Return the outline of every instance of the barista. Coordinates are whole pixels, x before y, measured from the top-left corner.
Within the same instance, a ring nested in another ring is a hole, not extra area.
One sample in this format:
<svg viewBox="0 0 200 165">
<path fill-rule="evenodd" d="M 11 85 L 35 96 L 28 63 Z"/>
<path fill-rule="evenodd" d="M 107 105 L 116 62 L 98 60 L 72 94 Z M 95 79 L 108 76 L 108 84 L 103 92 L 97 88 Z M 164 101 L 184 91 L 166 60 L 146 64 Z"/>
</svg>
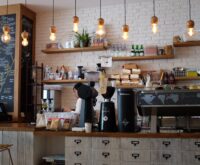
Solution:
<svg viewBox="0 0 200 165">
<path fill-rule="evenodd" d="M 82 106 L 84 102 L 85 101 L 78 96 L 78 89 L 84 84 L 80 83 L 78 83 L 74 85 L 73 90 L 74 94 L 77 99 L 75 108 L 74 112 L 72 109 L 66 108 L 65 107 L 64 112 L 73 112 L 79 114 L 80 114 L 81 110 L 81 106 Z"/>
</svg>

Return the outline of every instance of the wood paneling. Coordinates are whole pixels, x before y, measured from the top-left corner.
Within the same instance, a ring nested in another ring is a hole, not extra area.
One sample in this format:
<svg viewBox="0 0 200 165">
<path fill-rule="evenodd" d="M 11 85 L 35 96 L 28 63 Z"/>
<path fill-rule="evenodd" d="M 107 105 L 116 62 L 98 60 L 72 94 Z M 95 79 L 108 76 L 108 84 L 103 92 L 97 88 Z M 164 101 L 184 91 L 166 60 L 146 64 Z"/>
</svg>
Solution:
<svg viewBox="0 0 200 165">
<path fill-rule="evenodd" d="M 53 49 L 45 49 L 41 51 L 46 54 L 51 54 L 66 53 L 78 52 L 82 52 L 97 51 L 102 51 L 107 49 L 106 47 L 100 46 L 98 47 L 92 47 L 76 48 L 67 48 L 59 49 L 53 48 L 55 49 L 51 48 Z"/>
<path fill-rule="evenodd" d="M 200 46 L 200 41 L 189 41 L 185 42 L 181 42 L 172 44 L 175 46 L 173 47 L 185 47 L 196 46 Z"/>
<path fill-rule="evenodd" d="M 174 55 L 153 55 L 151 56 L 131 56 L 133 57 L 129 56 L 126 56 L 112 57 L 112 60 L 115 61 L 126 61 L 141 60 L 149 60 L 164 59 L 169 59 L 174 58 Z"/>
</svg>

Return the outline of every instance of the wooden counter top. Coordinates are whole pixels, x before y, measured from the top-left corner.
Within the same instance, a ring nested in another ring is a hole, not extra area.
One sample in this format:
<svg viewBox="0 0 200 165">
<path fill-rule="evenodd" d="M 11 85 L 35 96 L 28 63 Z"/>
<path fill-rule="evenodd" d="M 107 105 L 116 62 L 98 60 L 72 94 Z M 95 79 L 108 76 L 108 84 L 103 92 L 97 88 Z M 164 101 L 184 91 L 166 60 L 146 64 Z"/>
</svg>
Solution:
<svg viewBox="0 0 200 165">
<path fill-rule="evenodd" d="M 35 126 L 31 125 L 27 123 L 0 123 L 0 130 L 3 131 L 35 131 Z"/>
<path fill-rule="evenodd" d="M 89 133 L 81 132 L 63 131 L 49 131 L 35 128 L 34 126 L 26 123 L 0 123 L 0 130 L 3 131 L 27 131 L 32 132 L 37 136 L 68 136 L 87 137 L 114 137 L 137 138 L 200 138 L 200 132 L 198 133 L 134 133 L 116 132 L 95 132 Z"/>
<path fill-rule="evenodd" d="M 38 136 L 69 136 L 86 137 L 115 137 L 136 138 L 200 138 L 200 133 L 134 133 L 116 132 L 94 132 L 90 133 L 80 132 L 62 131 L 47 131 L 43 130 L 45 131 L 35 131 L 34 134 Z"/>
</svg>

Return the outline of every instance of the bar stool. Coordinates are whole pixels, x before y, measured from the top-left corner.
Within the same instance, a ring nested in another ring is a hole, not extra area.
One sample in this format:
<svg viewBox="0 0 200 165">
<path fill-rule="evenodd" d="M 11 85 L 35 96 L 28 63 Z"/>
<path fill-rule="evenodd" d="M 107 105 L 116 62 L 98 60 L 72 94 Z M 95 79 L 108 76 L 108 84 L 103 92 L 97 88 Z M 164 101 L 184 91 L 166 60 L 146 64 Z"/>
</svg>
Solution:
<svg viewBox="0 0 200 165">
<path fill-rule="evenodd" d="M 13 145 L 11 144 L 0 144 L 0 152 L 6 151 L 7 150 L 9 154 L 10 162 L 11 160 L 11 165 L 13 165 L 13 162 L 12 157 L 10 151 L 10 147 Z"/>
</svg>

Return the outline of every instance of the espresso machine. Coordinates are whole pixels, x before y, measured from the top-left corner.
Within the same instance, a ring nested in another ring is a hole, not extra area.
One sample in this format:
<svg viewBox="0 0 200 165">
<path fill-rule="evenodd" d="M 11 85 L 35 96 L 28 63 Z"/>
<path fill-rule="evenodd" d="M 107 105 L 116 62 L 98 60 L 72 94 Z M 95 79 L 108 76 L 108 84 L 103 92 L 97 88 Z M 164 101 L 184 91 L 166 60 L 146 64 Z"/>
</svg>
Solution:
<svg viewBox="0 0 200 165">
<path fill-rule="evenodd" d="M 101 103 L 100 113 L 99 124 L 99 131 L 106 132 L 113 132 L 117 131 L 116 121 L 115 114 L 115 107 L 114 102 L 111 101 L 111 97 L 112 97 L 115 91 L 115 88 L 110 86 L 107 87 L 107 92 L 104 94 L 101 95 L 104 97 L 104 102 Z"/>
</svg>

